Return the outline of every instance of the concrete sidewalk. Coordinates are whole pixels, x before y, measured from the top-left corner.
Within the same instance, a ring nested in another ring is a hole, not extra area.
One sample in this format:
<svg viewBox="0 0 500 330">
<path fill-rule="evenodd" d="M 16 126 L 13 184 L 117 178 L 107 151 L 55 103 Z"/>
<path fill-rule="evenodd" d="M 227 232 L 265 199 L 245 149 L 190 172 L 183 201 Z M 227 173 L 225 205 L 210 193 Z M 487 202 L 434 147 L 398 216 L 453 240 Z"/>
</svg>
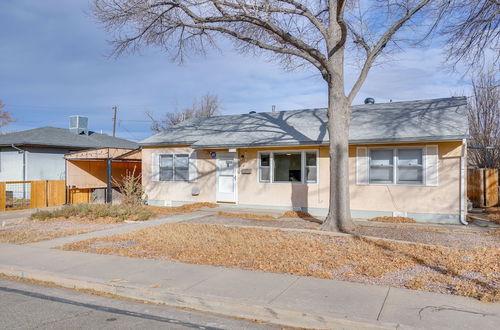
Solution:
<svg viewBox="0 0 500 330">
<path fill-rule="evenodd" d="M 289 275 L 181 263 L 175 262 L 73 252 L 26 245 L 0 244 L 0 273 L 59 284 L 63 287 L 89 289 L 115 294 L 120 296 L 236 317 L 259 320 L 281 325 L 309 328 L 369 329 L 381 328 L 470 329 L 496 329 L 500 321 L 500 304 L 485 304 L 470 298 L 416 291 Z"/>
</svg>

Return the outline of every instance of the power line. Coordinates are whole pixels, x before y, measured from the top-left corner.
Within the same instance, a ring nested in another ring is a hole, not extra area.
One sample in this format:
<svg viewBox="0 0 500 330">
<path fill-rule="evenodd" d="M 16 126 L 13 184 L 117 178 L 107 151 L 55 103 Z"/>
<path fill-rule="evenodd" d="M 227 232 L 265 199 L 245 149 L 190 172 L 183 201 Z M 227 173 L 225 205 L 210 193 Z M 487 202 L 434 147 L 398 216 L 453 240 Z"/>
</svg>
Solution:
<svg viewBox="0 0 500 330">
<path fill-rule="evenodd" d="M 24 105 L 5 103 L 5 106 L 8 107 L 30 108 L 49 108 L 70 109 L 83 109 L 83 110 L 91 108 L 105 108 L 109 107 L 109 103 L 108 105 L 91 105 L 78 107 L 74 106 L 67 106 L 55 105 L 57 106 L 49 105 Z M 136 105 L 124 104 L 126 105 L 121 105 L 121 107 L 142 108 L 150 107 L 155 108 L 160 108 L 160 106 L 142 105 Z"/>
</svg>

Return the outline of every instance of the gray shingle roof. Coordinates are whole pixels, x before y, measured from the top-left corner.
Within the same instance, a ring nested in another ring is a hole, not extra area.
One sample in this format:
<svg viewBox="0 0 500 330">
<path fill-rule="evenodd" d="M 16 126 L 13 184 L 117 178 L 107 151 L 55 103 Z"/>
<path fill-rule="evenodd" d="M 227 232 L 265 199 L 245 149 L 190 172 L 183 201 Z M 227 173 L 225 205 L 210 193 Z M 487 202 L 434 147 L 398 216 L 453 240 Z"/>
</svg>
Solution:
<svg viewBox="0 0 500 330">
<path fill-rule="evenodd" d="M 58 147 L 63 147 L 79 149 L 87 149 L 107 147 L 133 149 L 139 146 L 137 143 L 123 139 L 110 136 L 94 132 L 89 132 L 89 135 L 78 135 L 69 131 L 69 129 L 50 127 L 41 127 L 33 129 L 0 135 L 0 146 L 23 145 Z"/>
<path fill-rule="evenodd" d="M 191 145 L 196 148 L 236 147 L 286 145 L 304 145 L 327 144 L 328 139 L 326 109 L 300 110 L 219 116 L 189 120 L 139 142 L 143 145 Z M 458 140 L 468 136 L 468 123 L 465 97 L 454 97 L 437 99 L 360 105 L 353 106 L 352 118 L 349 139 L 351 144 L 391 142 Z"/>
</svg>

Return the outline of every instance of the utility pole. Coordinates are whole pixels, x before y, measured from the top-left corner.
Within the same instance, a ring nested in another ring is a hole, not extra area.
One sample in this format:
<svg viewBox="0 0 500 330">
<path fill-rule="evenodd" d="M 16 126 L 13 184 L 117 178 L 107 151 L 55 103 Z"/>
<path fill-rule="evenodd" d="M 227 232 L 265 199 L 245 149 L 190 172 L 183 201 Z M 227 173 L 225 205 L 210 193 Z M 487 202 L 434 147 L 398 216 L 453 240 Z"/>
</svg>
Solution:
<svg viewBox="0 0 500 330">
<path fill-rule="evenodd" d="M 113 106 L 112 108 L 114 111 L 113 121 L 113 125 L 112 136 L 115 137 L 116 130 L 116 126 L 117 110 L 117 106 Z"/>
</svg>

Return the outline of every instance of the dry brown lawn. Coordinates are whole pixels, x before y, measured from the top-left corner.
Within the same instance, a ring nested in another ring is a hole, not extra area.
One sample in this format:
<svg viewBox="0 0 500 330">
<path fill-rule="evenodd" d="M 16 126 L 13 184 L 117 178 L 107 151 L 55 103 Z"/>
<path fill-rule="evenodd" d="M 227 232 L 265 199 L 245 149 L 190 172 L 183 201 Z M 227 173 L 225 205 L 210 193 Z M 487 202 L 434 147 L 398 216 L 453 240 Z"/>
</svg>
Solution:
<svg viewBox="0 0 500 330">
<path fill-rule="evenodd" d="M 368 220 L 372 221 L 389 223 L 415 223 L 415 221 L 413 218 L 405 217 L 383 216 L 385 217 L 375 217 Z"/>
<path fill-rule="evenodd" d="M 0 228 L 0 242 L 15 244 L 26 244 L 68 236 L 77 235 L 99 230 L 110 228 L 116 225 L 116 219 L 100 219 L 100 222 L 90 221 L 87 219 L 57 219 L 59 218 L 41 222 L 37 221 L 26 221 L 18 224 Z"/>
<path fill-rule="evenodd" d="M 469 296 L 486 301 L 498 301 L 500 297 L 500 249 L 494 248 L 460 249 L 346 236 L 339 237 L 318 233 L 293 232 L 273 229 L 241 228 L 210 224 L 178 224 L 166 224 L 125 234 L 93 239 L 64 245 L 62 249 L 143 258 L 153 258 L 199 264 L 214 265 L 318 277 L 392 286 Z"/>
</svg>

